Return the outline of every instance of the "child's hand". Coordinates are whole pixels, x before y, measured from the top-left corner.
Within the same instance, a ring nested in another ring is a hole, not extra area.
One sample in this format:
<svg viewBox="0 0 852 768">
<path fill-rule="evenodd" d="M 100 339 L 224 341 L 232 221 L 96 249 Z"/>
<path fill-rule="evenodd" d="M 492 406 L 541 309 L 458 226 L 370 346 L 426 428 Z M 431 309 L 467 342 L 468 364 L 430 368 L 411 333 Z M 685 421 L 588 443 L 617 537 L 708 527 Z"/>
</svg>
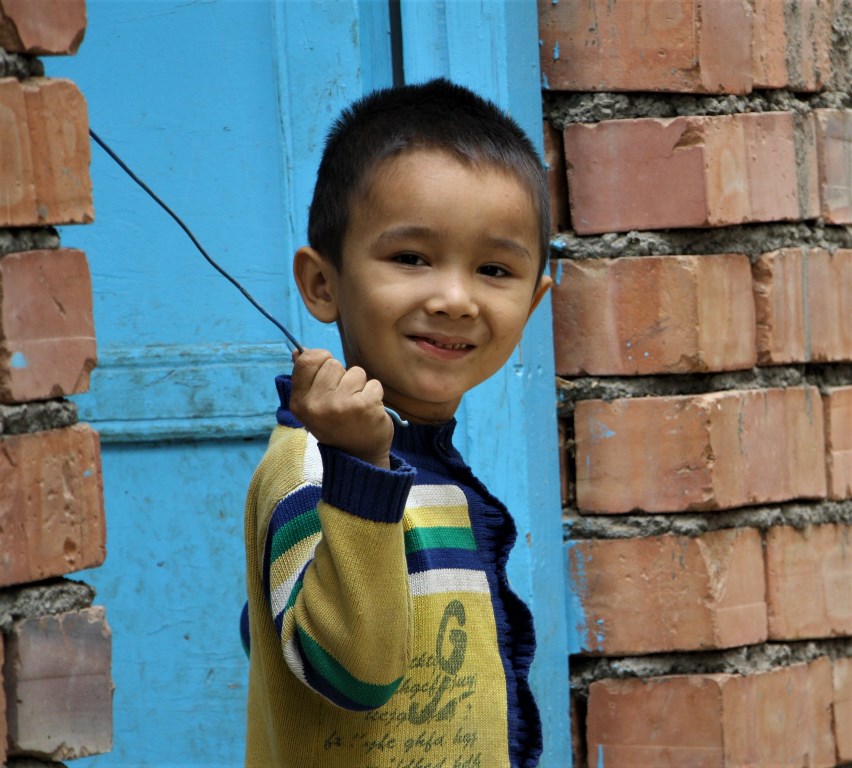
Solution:
<svg viewBox="0 0 852 768">
<path fill-rule="evenodd" d="M 393 433 L 393 425 L 383 406 L 383 391 L 381 383 L 376 379 L 368 380 L 364 369 L 357 367 L 346 370 L 327 350 L 305 350 L 301 354 L 294 353 L 290 406 L 292 412 L 319 442 L 339 449 L 355 457 L 379 467 L 390 468 L 389 454 Z"/>
</svg>

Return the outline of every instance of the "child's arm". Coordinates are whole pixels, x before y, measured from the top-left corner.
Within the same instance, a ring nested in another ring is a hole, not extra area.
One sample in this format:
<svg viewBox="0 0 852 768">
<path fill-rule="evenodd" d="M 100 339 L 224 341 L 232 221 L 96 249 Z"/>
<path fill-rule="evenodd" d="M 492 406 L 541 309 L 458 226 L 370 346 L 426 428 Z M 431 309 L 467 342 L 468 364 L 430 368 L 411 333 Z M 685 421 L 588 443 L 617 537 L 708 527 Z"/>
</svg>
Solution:
<svg viewBox="0 0 852 768">
<path fill-rule="evenodd" d="M 395 691 L 408 667 L 413 627 L 401 519 L 414 470 L 390 459 L 392 426 L 382 404 L 380 384 L 368 382 L 361 371 L 345 371 L 327 352 L 305 351 L 294 367 L 290 404 L 292 412 L 318 440 L 323 464 L 323 486 L 304 485 L 277 502 L 269 525 L 263 561 L 272 613 L 286 660 L 292 671 L 313 689 L 336 704 L 351 709 L 370 709 L 383 705 Z"/>
</svg>

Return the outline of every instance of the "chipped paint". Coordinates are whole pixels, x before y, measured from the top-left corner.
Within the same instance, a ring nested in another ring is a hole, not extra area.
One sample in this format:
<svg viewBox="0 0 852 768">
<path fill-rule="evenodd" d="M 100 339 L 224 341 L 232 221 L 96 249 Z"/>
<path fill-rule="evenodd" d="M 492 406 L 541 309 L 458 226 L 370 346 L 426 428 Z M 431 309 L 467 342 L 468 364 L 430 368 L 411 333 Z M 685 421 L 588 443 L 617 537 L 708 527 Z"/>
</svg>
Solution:
<svg viewBox="0 0 852 768">
<path fill-rule="evenodd" d="M 589 426 L 589 431 L 590 437 L 593 443 L 596 443 L 604 439 L 608 439 L 613 437 L 617 434 L 603 422 L 590 417 L 588 422 Z"/>
</svg>

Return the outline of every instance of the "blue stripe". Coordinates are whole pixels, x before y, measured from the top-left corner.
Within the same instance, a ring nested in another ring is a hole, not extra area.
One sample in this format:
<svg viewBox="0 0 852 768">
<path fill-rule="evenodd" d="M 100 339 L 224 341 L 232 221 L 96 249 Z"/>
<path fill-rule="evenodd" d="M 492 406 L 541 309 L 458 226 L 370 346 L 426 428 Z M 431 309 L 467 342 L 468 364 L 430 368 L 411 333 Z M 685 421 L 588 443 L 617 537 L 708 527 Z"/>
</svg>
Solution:
<svg viewBox="0 0 852 768">
<path fill-rule="evenodd" d="M 447 568 L 473 570 L 483 570 L 483 566 L 477 551 L 455 548 L 436 548 L 416 551 L 406 555 L 409 574 L 436 569 L 443 569 Z"/>
<path fill-rule="evenodd" d="M 297 491 L 292 495 L 278 502 L 271 517 L 268 525 L 263 558 L 263 586 L 267 604 L 271 604 L 270 598 L 271 592 L 270 575 L 272 546 L 274 542 L 275 534 L 280 528 L 301 515 L 307 510 L 315 508 L 321 498 L 321 488 L 317 486 L 305 486 Z"/>
<path fill-rule="evenodd" d="M 250 638 L 248 602 L 246 602 L 243 607 L 240 618 L 239 627 L 242 645 L 246 656 L 248 659 L 250 656 Z"/>
</svg>

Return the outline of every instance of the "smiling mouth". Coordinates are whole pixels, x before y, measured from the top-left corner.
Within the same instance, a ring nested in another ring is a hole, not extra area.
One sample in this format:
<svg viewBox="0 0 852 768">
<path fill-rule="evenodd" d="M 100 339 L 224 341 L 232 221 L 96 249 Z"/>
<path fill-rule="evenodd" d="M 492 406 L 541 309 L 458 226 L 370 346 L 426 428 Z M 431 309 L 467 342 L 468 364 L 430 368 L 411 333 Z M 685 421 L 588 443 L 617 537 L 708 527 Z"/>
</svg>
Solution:
<svg viewBox="0 0 852 768">
<path fill-rule="evenodd" d="M 433 338 L 424 336 L 412 336 L 411 338 L 416 341 L 423 342 L 442 350 L 459 351 L 469 350 L 474 348 L 474 345 L 465 342 L 451 343 L 443 342 Z"/>
</svg>

